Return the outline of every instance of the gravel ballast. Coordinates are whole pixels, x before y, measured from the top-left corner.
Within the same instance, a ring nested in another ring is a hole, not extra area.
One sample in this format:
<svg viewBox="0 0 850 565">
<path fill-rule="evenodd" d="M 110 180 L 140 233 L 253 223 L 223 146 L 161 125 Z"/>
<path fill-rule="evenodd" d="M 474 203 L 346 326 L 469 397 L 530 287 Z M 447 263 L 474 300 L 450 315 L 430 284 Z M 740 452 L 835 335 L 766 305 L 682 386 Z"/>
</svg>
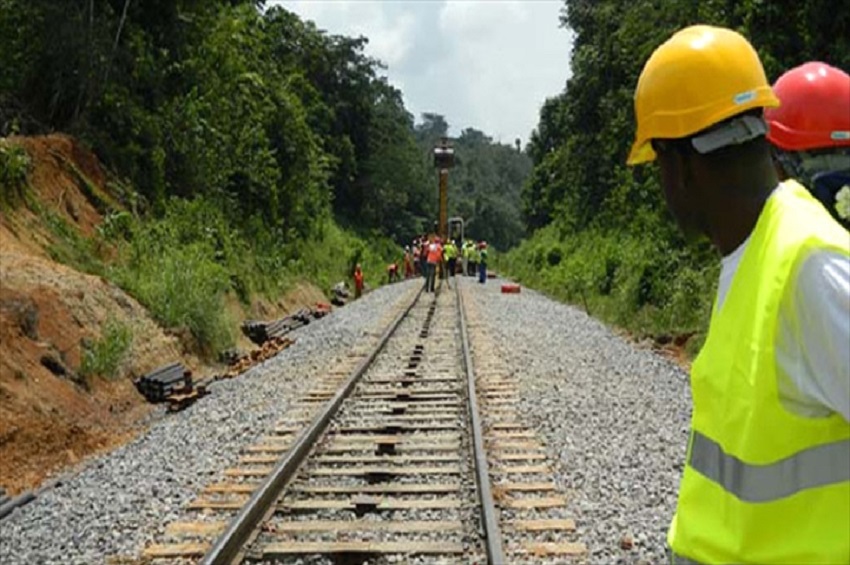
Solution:
<svg viewBox="0 0 850 565">
<path fill-rule="evenodd" d="M 556 467 L 557 479 L 568 490 L 568 514 L 576 520 L 579 537 L 588 547 L 588 563 L 665 563 L 666 532 L 674 510 L 688 435 L 691 401 L 686 373 L 678 366 L 650 350 L 640 348 L 613 333 L 608 327 L 572 306 L 562 304 L 523 287 L 520 294 L 500 294 L 501 279 L 491 279 L 483 286 L 465 277 L 466 297 L 474 302 L 483 323 L 520 386 L 521 411 L 547 445 L 548 453 Z"/>
<path fill-rule="evenodd" d="M 521 294 L 501 294 L 498 278 L 481 285 L 464 277 L 467 300 L 475 303 L 482 321 L 521 387 L 521 412 L 545 442 L 560 484 L 569 495 L 566 515 L 576 519 L 579 539 L 588 546 L 588 563 L 664 563 L 666 531 L 674 509 L 686 445 L 691 403 L 686 374 L 678 366 L 649 350 L 636 347 L 578 309 L 551 300 L 524 287 Z M 143 436 L 109 454 L 90 461 L 75 475 L 0 522 L 0 563 L 103 563 L 114 556 L 138 556 L 145 545 L 158 541 L 166 524 L 183 516 L 186 503 L 236 461 L 241 448 L 263 436 L 318 377 L 337 363 L 364 333 L 377 331 L 377 323 L 406 292 L 422 282 L 417 280 L 380 289 L 291 334 L 298 342 L 276 357 L 234 379 L 213 384 L 210 395 L 182 412 L 157 419 Z M 620 548 L 625 537 L 635 542 L 630 550 Z"/>
<path fill-rule="evenodd" d="M 156 419 L 142 436 L 109 454 L 88 461 L 77 473 L 0 522 L 0 562 L 7 564 L 54 563 L 73 564 L 103 563 L 115 556 L 137 557 L 145 545 L 154 542 L 167 523 L 181 516 L 187 502 L 237 460 L 241 448 L 260 438 L 286 414 L 289 406 L 321 375 L 342 359 L 348 350 L 366 333 L 384 330 L 376 325 L 420 280 L 382 287 L 326 317 L 288 334 L 297 343 L 273 358 L 234 379 L 216 382 L 210 388 L 211 394 L 184 411 Z"/>
</svg>

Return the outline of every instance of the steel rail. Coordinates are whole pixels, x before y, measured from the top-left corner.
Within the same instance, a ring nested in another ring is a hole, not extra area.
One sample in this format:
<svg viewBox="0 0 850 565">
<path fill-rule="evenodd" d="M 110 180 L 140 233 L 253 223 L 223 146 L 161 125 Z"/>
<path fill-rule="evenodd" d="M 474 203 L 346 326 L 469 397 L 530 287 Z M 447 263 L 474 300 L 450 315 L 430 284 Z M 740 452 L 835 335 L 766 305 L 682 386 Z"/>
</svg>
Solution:
<svg viewBox="0 0 850 565">
<path fill-rule="evenodd" d="M 200 563 L 204 565 L 222 565 L 234 562 L 259 523 L 278 498 L 282 490 L 294 475 L 343 402 L 383 348 L 400 324 L 420 298 L 424 289 L 420 289 L 413 300 L 393 321 L 384 332 L 374 350 L 353 369 L 346 381 L 307 427 L 298 436 L 293 446 L 275 466 L 270 474 L 257 489 L 204 556 Z"/>
<path fill-rule="evenodd" d="M 495 505 L 491 486 L 488 461 L 483 438 L 482 422 L 479 411 L 476 391 L 474 367 L 471 354 L 467 328 L 459 282 L 455 280 L 455 289 L 461 329 L 463 357 L 468 386 L 469 408 L 473 441 L 477 483 L 482 512 L 485 543 L 489 563 L 493 565 L 502 565 L 506 563 L 499 524 L 499 519 Z"/>
</svg>

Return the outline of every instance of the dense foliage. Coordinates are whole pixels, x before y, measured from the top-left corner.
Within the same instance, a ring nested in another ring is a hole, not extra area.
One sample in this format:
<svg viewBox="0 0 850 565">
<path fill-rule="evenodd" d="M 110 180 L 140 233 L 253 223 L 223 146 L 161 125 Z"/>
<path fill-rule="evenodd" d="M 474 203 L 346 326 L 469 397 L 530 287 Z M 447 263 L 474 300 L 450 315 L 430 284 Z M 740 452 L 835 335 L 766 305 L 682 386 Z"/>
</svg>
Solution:
<svg viewBox="0 0 850 565">
<path fill-rule="evenodd" d="M 189 330 L 201 350 L 212 353 L 233 343 L 233 323 L 222 306 L 228 293 L 247 305 L 256 293 L 274 296 L 296 277 L 304 276 L 327 287 L 347 275 L 356 261 L 362 263 L 370 285 L 382 280 L 385 263 L 399 256 L 391 241 L 402 242 L 431 229 L 437 213 L 437 176 L 431 162 L 432 147 L 449 129 L 442 117 L 426 114 L 418 127 L 404 106 L 402 95 L 381 76 L 382 64 L 365 55 L 366 39 L 330 35 L 282 8 L 266 9 L 263 0 L 70 0 L 0 0 L 0 135 L 66 131 L 86 141 L 114 173 L 109 181 L 129 212 L 102 207 L 106 219 L 95 238 L 83 238 L 43 206 L 40 211 L 59 241 L 50 251 L 56 259 L 111 278 L 144 303 L 164 326 Z M 481 132 L 466 129 L 456 142 L 459 159 L 451 181 L 451 214 L 467 217 L 470 234 L 507 248 L 521 236 L 520 189 L 530 169 L 530 159 L 516 150 L 493 142 Z M 3 202 L 15 202 L 27 170 L 26 154 L 11 143 L 0 146 Z M 104 247 L 119 250 L 110 262 L 101 260 Z"/>
<path fill-rule="evenodd" d="M 575 31 L 572 61 L 572 75 L 562 93 L 546 101 L 527 150 L 535 165 L 522 194 L 525 219 L 530 230 L 539 232 L 505 260 L 505 266 L 520 277 L 576 302 L 583 302 L 617 322 L 636 328 L 687 333 L 704 329 L 714 283 L 716 257 L 704 243 L 687 243 L 681 239 L 665 209 L 654 165 L 628 169 L 624 162 L 634 134 L 632 96 L 641 68 L 653 50 L 678 29 L 698 22 L 735 28 L 749 38 L 759 52 L 771 82 L 787 70 L 808 60 L 822 60 L 844 69 L 850 68 L 850 10 L 836 10 L 836 3 L 829 0 L 808 0 L 792 3 L 757 0 L 566 0 L 561 23 Z"/>
<path fill-rule="evenodd" d="M 257 293 L 275 298 L 300 276 L 327 287 L 346 277 L 354 261 L 362 261 L 369 285 L 381 281 L 385 262 L 396 253 L 387 237 L 408 237 L 424 229 L 435 210 L 430 169 L 415 140 L 412 116 L 405 110 L 400 93 L 379 76 L 380 64 L 364 55 L 365 40 L 329 35 L 283 9 L 264 10 L 263 2 L 240 0 L 72 0 L 0 0 L 0 131 L 2 135 L 66 131 L 84 139 L 115 174 L 110 177 L 111 190 L 123 198 L 127 212 L 103 207 L 106 220 L 92 239 L 83 237 L 47 208 L 29 200 L 56 236 L 51 252 L 56 260 L 111 278 L 140 300 L 163 326 L 185 330 L 201 351 L 211 354 L 233 344 L 235 324 L 224 305 L 229 294 L 248 305 Z M 17 204 L 28 166 L 25 152 L 11 141 L 0 145 L 1 204 Z M 368 238 L 369 243 L 336 225 L 333 216 Z M 101 348 L 93 347 L 92 359 L 103 357 Z"/>
<path fill-rule="evenodd" d="M 364 54 L 365 39 L 329 35 L 281 8 L 262 11 L 262 2 L 241 0 L 192 0 L 137 2 L 122 0 L 82 0 L 60 4 L 47 0 L 0 0 L 0 51 L 4 65 L 0 86 L 3 132 L 35 133 L 50 130 L 70 131 L 89 141 L 103 160 L 133 182 L 151 208 L 161 213 L 170 196 L 205 197 L 228 211 L 234 222 L 257 229 L 273 229 L 281 243 L 312 236 L 332 210 L 361 229 L 374 228 L 389 236 L 418 232 L 433 213 L 428 171 L 415 146 L 412 116 L 405 110 L 400 93 L 377 75 L 381 65 Z"/>
<path fill-rule="evenodd" d="M 28 155 L 21 147 L 11 144 L 4 140 L 0 139 L 0 206 L 17 203 L 20 199 L 23 188 L 25 186 L 30 162 Z"/>
</svg>

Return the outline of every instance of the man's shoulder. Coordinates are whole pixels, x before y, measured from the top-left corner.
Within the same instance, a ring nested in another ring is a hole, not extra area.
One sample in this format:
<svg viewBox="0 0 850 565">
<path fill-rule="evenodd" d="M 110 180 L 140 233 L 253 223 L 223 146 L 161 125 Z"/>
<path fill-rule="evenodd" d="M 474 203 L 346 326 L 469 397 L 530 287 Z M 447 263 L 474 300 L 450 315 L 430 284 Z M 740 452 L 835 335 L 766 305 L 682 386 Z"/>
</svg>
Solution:
<svg viewBox="0 0 850 565">
<path fill-rule="evenodd" d="M 831 249 L 814 249 L 804 254 L 801 258 L 797 278 L 798 285 L 808 286 L 814 291 L 821 289 L 826 285 L 850 293 L 850 255 Z M 813 294 L 821 294 L 816 292 Z"/>
</svg>

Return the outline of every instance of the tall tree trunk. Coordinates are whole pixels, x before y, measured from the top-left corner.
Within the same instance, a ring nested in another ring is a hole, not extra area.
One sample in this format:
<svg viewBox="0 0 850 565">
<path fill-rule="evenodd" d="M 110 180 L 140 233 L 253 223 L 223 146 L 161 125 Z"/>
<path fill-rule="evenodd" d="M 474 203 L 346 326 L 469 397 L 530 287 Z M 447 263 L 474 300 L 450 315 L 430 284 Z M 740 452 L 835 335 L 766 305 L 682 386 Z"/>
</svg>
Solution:
<svg viewBox="0 0 850 565">
<path fill-rule="evenodd" d="M 108 79 L 114 57 L 117 50 L 121 34 L 125 23 L 128 10 L 131 0 L 125 0 L 121 16 L 116 34 L 105 71 L 103 83 L 104 88 L 108 81 Z"/>
<path fill-rule="evenodd" d="M 87 95 L 91 88 L 92 78 L 94 71 L 94 56 L 93 41 L 94 33 L 93 29 L 94 19 L 94 0 L 89 0 L 88 13 L 88 28 L 86 32 L 86 39 L 88 55 L 88 59 L 87 68 L 83 79 L 83 83 L 80 87 L 72 119 L 72 124 L 75 124 L 78 120 L 83 108 L 86 104 Z"/>
</svg>

